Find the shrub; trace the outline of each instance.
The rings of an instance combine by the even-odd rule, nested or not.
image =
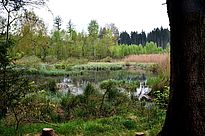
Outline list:
[[[70,65],[83,64],[88,63],[88,59],[83,58],[77,59],[79,58],[71,58],[73,57],[67,59],[66,58],[65,63]]]
[[[47,88],[50,92],[55,93],[56,93],[57,90],[56,85],[56,81],[54,80],[49,80],[47,84]]]
[[[35,68],[28,68],[26,71],[27,74],[38,74],[40,72]]]
[[[36,56],[25,56],[20,59],[16,61],[17,66],[18,65],[22,65],[27,67],[31,67],[38,68],[38,66],[41,62],[42,63],[41,59]]]
[[[46,56],[45,61],[46,62],[50,63],[51,64],[58,62],[58,59],[54,56]]]
[[[160,75],[158,76],[153,78],[149,78],[148,82],[147,83],[151,86],[152,90],[150,94],[153,98],[157,105],[158,105],[162,108],[166,108],[167,104],[168,104],[169,96],[169,78],[167,78],[167,76]]]
[[[84,91],[83,95],[87,98],[92,95],[96,93],[95,90],[95,89],[91,83],[88,83]]]
[[[131,120],[125,120],[124,122],[123,120],[123,125],[126,129],[131,130],[138,128],[137,127],[137,123],[135,121]]]
[[[154,98],[154,102],[162,108],[167,108],[167,107],[169,100],[169,91],[170,91],[169,87],[165,86],[164,87],[162,90],[158,90],[153,92]]]

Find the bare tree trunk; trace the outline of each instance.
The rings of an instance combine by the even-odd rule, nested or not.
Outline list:
[[[163,128],[159,135],[162,136],[205,136],[205,0],[167,0],[168,11],[169,21],[170,19],[171,39],[171,88],[170,101],[167,112],[165,123]]]

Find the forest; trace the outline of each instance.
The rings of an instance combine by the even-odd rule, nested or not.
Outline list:
[[[18,1],[0,1],[2,13],[0,17],[0,98],[0,135],[4,136],[25,135],[40,135],[43,128],[53,128],[56,135],[141,135],[153,136],[159,133],[164,122],[169,97],[170,59],[170,33],[169,29],[161,27],[155,28],[149,33],[133,31],[129,33],[125,31],[121,33],[113,22],[105,26],[99,26],[97,20],[91,20],[87,27],[87,32],[77,32],[72,21],[68,19],[67,28],[62,28],[62,20],[60,16],[55,17],[53,24],[53,28],[50,32],[43,20],[36,15],[34,11],[30,10],[26,10],[26,6],[44,6],[44,0]],[[136,94],[138,89],[142,87],[142,83],[152,91],[142,94]]]
[[[21,56],[35,56],[43,60],[50,57],[54,57],[59,60],[65,60],[69,58],[85,58],[91,60],[99,60],[108,57],[115,59],[123,58],[124,57],[130,55],[147,54],[162,53],[164,49],[169,48],[169,39],[170,35],[168,29],[158,28],[155,29],[151,32],[146,35],[143,31],[140,33],[133,31],[130,35],[126,32],[119,33],[118,28],[112,23],[102,27],[99,26],[96,20],[91,20],[87,28],[88,34],[84,32],[77,32],[74,27],[74,25],[70,19],[68,23],[66,30],[61,28],[62,20],[59,16],[55,17],[54,23],[54,27],[49,34],[44,23],[33,11],[19,15],[23,18],[13,23],[11,39],[15,43],[15,47],[10,50],[11,57],[18,59],[23,57]],[[4,28],[2,28],[1,32],[3,36],[5,33]],[[1,18],[2,24],[6,18]],[[4,26],[4,24],[1,25]]]

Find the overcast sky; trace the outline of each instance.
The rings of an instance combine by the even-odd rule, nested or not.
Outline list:
[[[92,20],[97,20],[98,24],[102,27],[109,23],[113,23],[116,25],[120,32],[125,31],[129,32],[132,31],[136,31],[141,32],[143,29],[146,33],[150,31],[154,28],[163,26],[165,28],[169,28],[169,25],[166,8],[166,5],[161,5],[167,1],[165,0],[49,0],[48,6],[52,13],[48,11],[48,7],[37,11],[37,13],[40,17],[44,19],[45,22],[49,27],[50,30],[53,26],[53,18],[58,15],[62,18],[63,22],[63,27],[65,27],[70,19],[71,19],[77,31],[80,32],[84,30],[86,33],[88,24]]]

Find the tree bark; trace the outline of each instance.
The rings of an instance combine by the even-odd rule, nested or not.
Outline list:
[[[205,0],[167,0],[168,15],[169,17],[171,33],[171,64],[170,97],[170,101],[168,106],[167,113],[164,126],[158,136],[205,136]]]

